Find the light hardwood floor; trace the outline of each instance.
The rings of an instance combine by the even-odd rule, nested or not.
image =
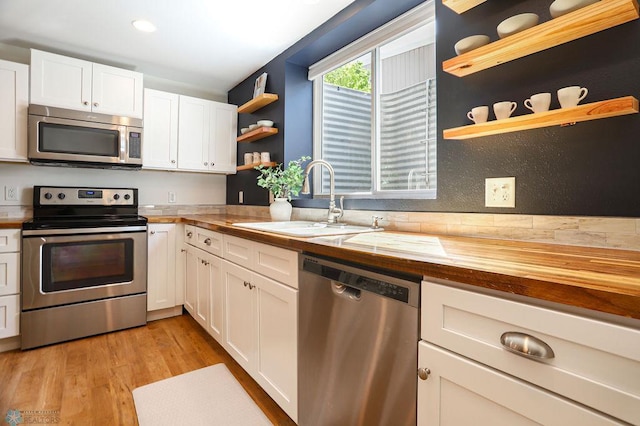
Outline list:
[[[137,420],[131,391],[140,386],[221,362],[225,364],[257,404],[275,425],[291,425],[295,424],[241,367],[233,360],[229,354],[188,315],[150,322],[145,326],[96,336],[25,351],[18,350],[0,353],[0,420],[4,420],[7,410],[34,411],[52,410],[58,412],[59,424],[78,425],[137,425]]]

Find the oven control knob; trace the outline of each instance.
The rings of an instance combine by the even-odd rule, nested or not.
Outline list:
[[[120,197],[120,195],[116,193],[116,194],[113,195],[113,199],[116,200],[118,200]]]
[[[125,200],[128,200],[132,197],[128,194],[125,194],[124,197]]]
[[[65,194],[64,193],[60,193],[56,196],[61,200],[63,200],[65,198]]]
[[[44,194],[44,198],[48,200],[50,200],[52,198],[52,194],[48,192]]]

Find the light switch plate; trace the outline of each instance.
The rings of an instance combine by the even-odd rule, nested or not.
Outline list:
[[[515,208],[515,177],[505,177],[501,178],[485,178],[485,207],[492,207]]]

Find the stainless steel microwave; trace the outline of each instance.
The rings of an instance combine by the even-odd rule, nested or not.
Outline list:
[[[28,157],[31,163],[41,165],[58,165],[82,167],[117,168],[142,168],[142,152],[143,132],[141,119],[78,111],[32,104],[29,108]]]

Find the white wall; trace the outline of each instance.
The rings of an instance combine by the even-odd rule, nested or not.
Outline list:
[[[135,187],[139,189],[139,205],[168,205],[168,191],[176,192],[176,204],[185,205],[224,205],[226,201],[226,179],[225,175],[210,174],[143,170],[137,171],[58,167],[48,166],[38,166],[22,163],[0,163],[0,205],[15,205],[32,206],[32,189],[34,185],[73,186]],[[5,201],[5,186],[17,186],[20,197],[18,201]]]

